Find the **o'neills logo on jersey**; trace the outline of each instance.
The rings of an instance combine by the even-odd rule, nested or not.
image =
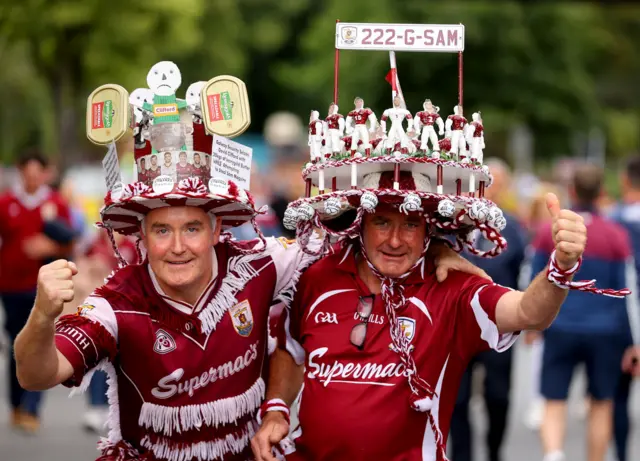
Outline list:
[[[216,367],[210,367],[208,371],[206,370],[199,375],[189,378],[183,380],[184,372],[184,368],[178,368],[170,374],[162,378],[158,382],[158,386],[153,388],[151,392],[153,396],[159,399],[167,399],[177,395],[188,393],[191,398],[196,390],[205,387],[210,383],[230,377],[248,367],[258,356],[258,341],[250,346],[248,350],[242,355],[239,355],[235,360],[224,363]]]
[[[317,378],[326,388],[330,383],[367,384],[389,386],[396,385],[393,383],[375,381],[393,377],[401,377],[405,376],[404,367],[401,363],[395,363],[381,364],[368,362],[366,363],[361,363],[334,361],[333,364],[316,362],[315,360],[324,356],[329,349],[325,347],[316,349],[309,354],[308,377],[313,379]]]

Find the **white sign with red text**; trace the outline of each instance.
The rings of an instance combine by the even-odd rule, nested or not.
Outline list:
[[[336,26],[336,48],[348,50],[385,50],[427,52],[460,52],[464,50],[464,25],[460,24],[450,25],[426,25],[367,23],[346,23],[338,22]]]

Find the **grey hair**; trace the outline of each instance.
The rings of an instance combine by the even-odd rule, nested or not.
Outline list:
[[[210,219],[212,228],[212,232],[215,232],[217,224],[217,216],[212,213],[207,213]],[[140,220],[140,232],[141,236],[144,236],[145,223],[146,215],[144,215]]]

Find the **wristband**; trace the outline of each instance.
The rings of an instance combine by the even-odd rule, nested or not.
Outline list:
[[[567,290],[576,290],[618,298],[623,298],[632,292],[627,288],[619,290],[609,289],[603,289],[595,287],[596,280],[570,281],[569,276],[573,275],[580,269],[582,262],[582,256],[573,267],[567,270],[562,269],[558,266],[556,258],[556,249],[551,254],[547,271],[547,279],[552,283],[558,287]]]
[[[257,417],[257,422],[262,425],[262,420],[267,412],[274,411],[282,412],[288,424],[290,425],[290,410],[288,405],[281,399],[271,399],[263,403],[260,408]]]

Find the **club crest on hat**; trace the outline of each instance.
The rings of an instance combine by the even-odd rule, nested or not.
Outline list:
[[[228,310],[234,327],[239,335],[247,338],[251,333],[254,324],[252,312],[250,304],[248,300],[244,300]]]
[[[155,353],[162,354],[166,354],[175,350],[177,346],[173,337],[169,333],[162,329],[158,329],[155,334],[156,338],[153,349]]]

